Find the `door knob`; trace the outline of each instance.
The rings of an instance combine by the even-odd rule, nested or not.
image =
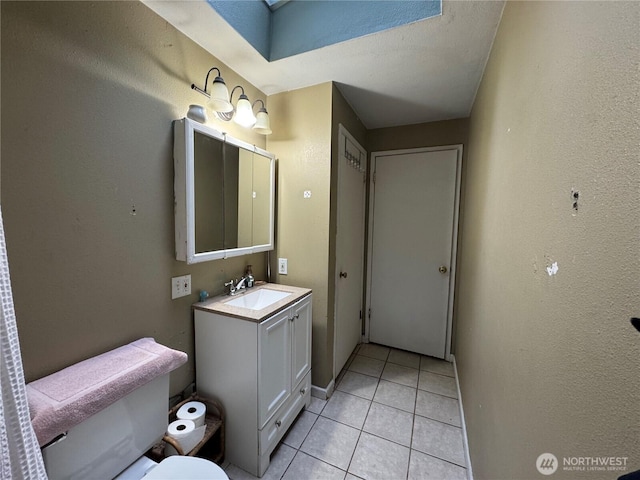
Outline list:
[[[347,278],[347,272],[340,272],[339,274],[340,278]]]
[[[440,266],[438,270],[439,270],[439,272],[443,274],[447,272],[447,267],[445,266]]]

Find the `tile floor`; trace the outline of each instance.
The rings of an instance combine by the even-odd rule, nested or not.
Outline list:
[[[373,344],[362,344],[357,347],[336,381],[337,386],[331,398],[326,401],[313,397],[310,407],[302,412],[272,456],[270,467],[262,478],[266,480],[355,480],[360,479],[407,480],[465,480],[467,476],[456,384],[452,364],[436,359]],[[224,468],[231,480],[247,480],[256,478],[233,465],[228,465]]]

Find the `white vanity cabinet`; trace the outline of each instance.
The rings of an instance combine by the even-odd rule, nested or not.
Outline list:
[[[218,301],[207,307],[207,302],[195,306],[196,387],[200,395],[217,398],[226,410],[226,459],[256,476],[261,476],[268,467],[270,455],[302,409],[310,403],[311,377],[311,308],[312,296],[309,289],[279,286],[295,290],[288,298],[278,303],[275,313],[268,308],[250,318],[242,316],[244,308],[234,309],[233,316],[219,306],[225,303]]]

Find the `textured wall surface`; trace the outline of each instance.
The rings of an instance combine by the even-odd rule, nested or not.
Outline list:
[[[332,83],[327,83],[316,86],[269,96],[269,112],[274,133],[268,137],[267,148],[278,157],[278,177],[276,242],[277,248],[274,257],[288,258],[288,275],[278,275],[275,261],[273,270],[278,283],[309,288],[313,290],[312,384],[321,387],[326,387],[332,379],[333,345],[333,335],[328,333],[328,277],[331,153],[331,103]],[[306,190],[311,191],[311,198],[303,198]]]
[[[199,289],[222,294],[223,282],[242,273],[246,263],[253,263],[256,278],[264,277],[265,254],[188,266],[175,260],[174,242],[172,121],[185,115],[190,103],[204,104],[204,97],[190,89],[191,82],[202,86],[208,68],[219,66],[228,85],[243,84],[250,99],[265,96],[139,2],[1,2],[2,120],[2,205],[17,317],[27,382],[146,335],[155,337],[158,342],[188,352],[191,361],[172,375],[172,392],[181,390],[194,380],[192,315],[190,305],[197,300]],[[188,273],[192,274],[192,295],[171,301],[170,278]],[[264,149],[266,138],[230,124],[210,123]]]
[[[273,61],[337,43],[342,42],[384,30],[440,15],[442,11],[441,0],[403,0],[403,8],[398,8],[397,2],[381,0],[374,2],[362,2],[358,1],[340,2],[316,0],[311,2],[291,2],[272,12],[272,24],[270,60]]]
[[[461,144],[466,146],[469,120],[465,118],[450,120],[394,127],[373,129],[366,131],[366,141],[370,152],[425,147]]]
[[[629,470],[640,469],[640,334],[630,326],[629,317],[640,315],[640,133],[639,116],[640,4],[635,2],[509,2],[505,11],[471,115],[458,296],[456,352],[475,479],[541,479],[534,462],[541,453],[552,452],[562,464],[564,457],[626,457]],[[563,471],[562,467],[550,478],[579,479],[618,478],[619,472]],[[578,211],[573,208],[572,190],[579,190]]]
[[[271,50],[272,26],[272,12],[264,1],[246,1],[207,0],[207,3],[215,10],[259,52],[264,58],[269,59]]]

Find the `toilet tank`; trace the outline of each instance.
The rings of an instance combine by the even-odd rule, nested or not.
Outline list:
[[[136,460],[161,439],[167,429],[168,417],[169,374],[157,377],[69,430],[65,435],[42,448],[43,458],[49,479],[112,479]]]

